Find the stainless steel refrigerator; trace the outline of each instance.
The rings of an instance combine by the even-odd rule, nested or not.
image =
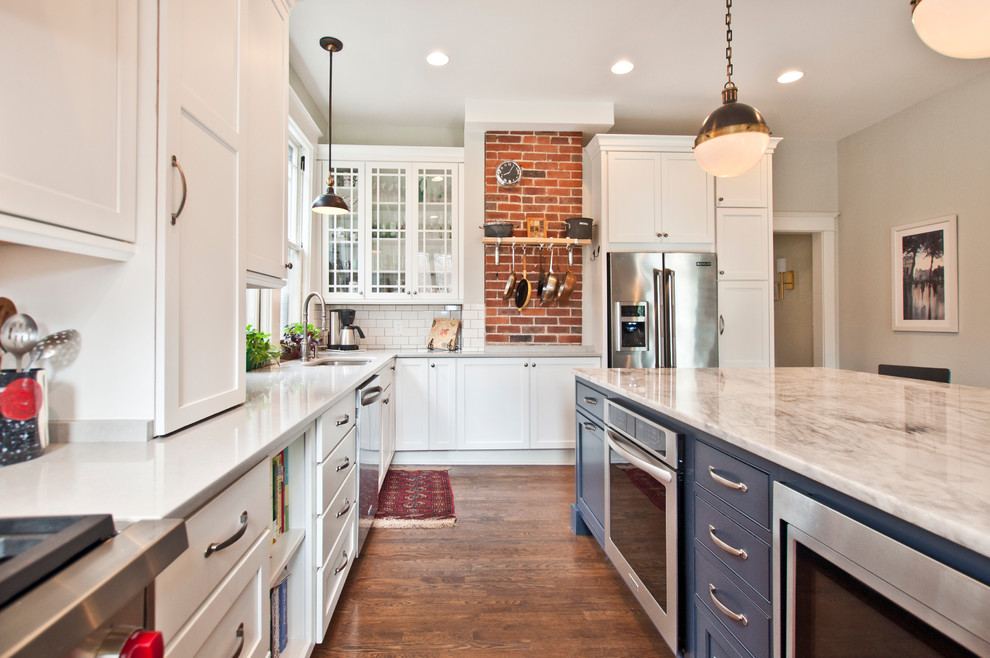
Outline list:
[[[718,348],[717,271],[716,254],[699,252],[639,253],[615,253],[608,253],[608,325],[609,351],[608,366],[613,368],[658,367],[714,367],[718,365]]]

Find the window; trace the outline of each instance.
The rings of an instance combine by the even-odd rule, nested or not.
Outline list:
[[[289,269],[287,275],[287,284],[281,289],[279,336],[282,329],[289,324],[301,321],[301,308],[304,280],[303,273],[306,263],[306,248],[308,241],[309,196],[311,187],[308,183],[308,171],[311,161],[311,150],[294,123],[290,119],[289,130],[287,183],[287,237]]]

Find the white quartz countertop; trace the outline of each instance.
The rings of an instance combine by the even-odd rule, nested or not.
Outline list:
[[[118,528],[138,520],[187,516],[306,428],[314,420],[391,360],[392,352],[363,352],[333,357],[342,360],[371,360],[364,365],[302,366],[298,361],[247,373],[247,398],[244,404],[164,438],[135,443],[67,443],[50,445],[41,458],[0,468],[0,517],[112,513]]]
[[[935,383],[825,368],[780,368],[768,369],[578,369],[578,378],[623,396],[970,549],[990,557],[990,389]]]

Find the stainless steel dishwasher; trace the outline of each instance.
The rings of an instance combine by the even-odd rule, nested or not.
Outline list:
[[[383,391],[380,378],[376,374],[360,386],[356,393],[356,429],[357,433],[359,474],[358,491],[359,514],[358,525],[358,547],[355,555],[360,556],[364,543],[371,528],[378,505],[379,487],[379,465],[381,446],[381,408]]]

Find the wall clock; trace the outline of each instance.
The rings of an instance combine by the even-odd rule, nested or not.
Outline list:
[[[496,167],[495,174],[496,180],[500,185],[505,186],[515,185],[520,182],[522,171],[521,166],[517,163],[513,161],[503,161]]]

